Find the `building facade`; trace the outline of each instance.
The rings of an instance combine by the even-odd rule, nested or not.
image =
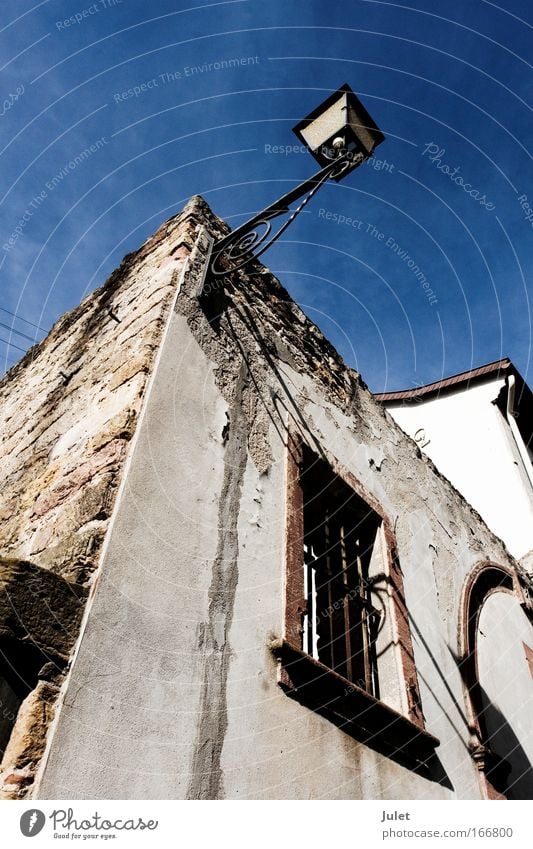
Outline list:
[[[464,498],[402,430],[290,298],[277,279],[258,262],[214,281],[209,272],[212,241],[228,230],[197,197],[116,271],[107,283],[55,326],[48,338],[7,375],[2,384],[2,451],[7,471],[3,493],[0,630],[2,700],[10,706],[3,733],[2,792],[6,798],[245,799],[531,798],[533,739],[528,722],[532,701],[531,581],[525,569]]]
[[[533,554],[533,394],[509,359],[503,359],[431,384],[413,389],[376,395],[400,426],[411,436],[445,476],[455,485],[489,525],[506,544],[513,556],[529,562]]]

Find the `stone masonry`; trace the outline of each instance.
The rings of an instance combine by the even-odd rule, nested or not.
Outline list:
[[[86,592],[76,595],[79,606],[93,582],[131,438],[135,430],[146,384],[157,352],[163,328],[189,246],[190,224],[186,210],[157,230],[141,249],[127,256],[105,284],[57,322],[44,341],[32,348],[0,381],[0,460],[2,471],[2,490],[0,494],[0,555],[13,561],[25,561],[55,574]],[[58,685],[47,683],[44,694],[33,692],[21,711],[0,773],[0,791],[8,797],[24,795],[30,787],[53,709],[52,688]],[[10,605],[21,608],[6,587],[6,565],[0,564],[0,588]],[[22,616],[22,626],[35,639],[29,605]],[[77,636],[80,617],[69,635],[69,644],[63,647],[67,660]],[[45,723],[35,720],[46,701]],[[32,726],[31,745],[27,746],[28,726]]]

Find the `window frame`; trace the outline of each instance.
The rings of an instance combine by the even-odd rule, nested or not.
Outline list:
[[[283,636],[273,648],[280,662],[278,682],[285,692],[316,711],[340,722],[344,730],[365,742],[376,743],[389,755],[400,750],[409,760],[426,761],[440,741],[426,730],[413,651],[403,580],[393,528],[381,505],[366,490],[357,478],[335,458],[320,449],[320,455],[303,438],[293,425],[287,432],[285,551],[283,606]],[[398,642],[400,685],[405,688],[406,716],[303,651],[301,625],[306,610],[303,575],[304,563],[304,503],[300,475],[303,459],[304,447],[327,463],[333,473],[374,511],[381,520],[385,545],[386,566],[392,591],[389,595],[390,609]]]

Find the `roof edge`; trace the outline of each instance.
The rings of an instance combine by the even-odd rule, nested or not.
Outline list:
[[[374,398],[382,403],[386,404],[398,401],[416,401],[421,398],[457,389],[474,383],[478,383],[493,376],[507,376],[510,372],[519,375],[509,358],[504,358],[485,365],[421,386],[410,389],[383,393],[374,393]]]

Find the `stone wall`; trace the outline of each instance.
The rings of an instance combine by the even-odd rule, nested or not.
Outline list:
[[[138,251],[127,256],[105,284],[57,322],[43,342],[33,348],[0,380],[0,465],[2,469],[2,488],[0,494],[0,556],[8,559],[5,563],[27,561],[31,568],[44,569],[86,591],[74,595],[81,612],[88,589],[93,582],[132,436],[135,430],[147,382],[183,264],[192,244],[194,224],[187,209],[162,226]],[[12,739],[1,766],[0,785],[5,796],[24,795],[31,785],[62,676],[52,684],[41,681],[20,711]],[[36,595],[28,595],[27,603],[13,596],[5,570],[0,563],[0,590],[8,606],[16,609],[21,640],[32,636],[32,612]],[[77,636],[77,627],[69,630],[64,652],[67,658]],[[44,710],[44,721],[35,719]]]

